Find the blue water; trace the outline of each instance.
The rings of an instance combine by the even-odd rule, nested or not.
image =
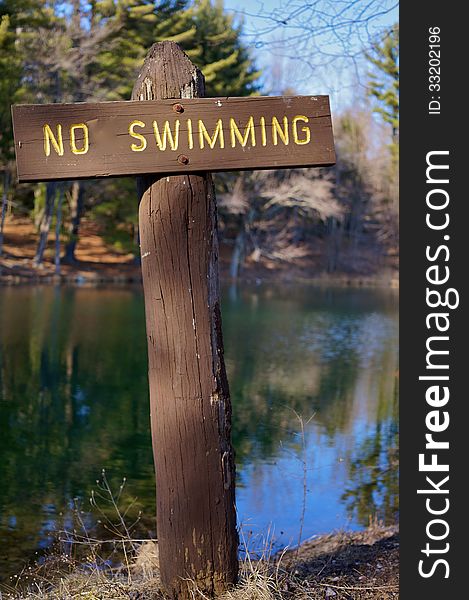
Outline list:
[[[233,437],[237,467],[237,509],[243,537],[250,545],[258,536],[270,535],[276,545],[296,544],[301,539],[340,528],[359,529],[375,518],[391,524],[397,517],[397,402],[398,319],[396,294],[391,291],[352,289],[322,289],[306,286],[224,288],[222,305],[226,363],[233,405]],[[127,478],[120,500],[131,520],[141,510],[143,514],[134,532],[141,536],[154,535],[154,481],[149,421],[143,299],[140,288],[112,289],[27,287],[0,289],[0,463],[3,469],[0,490],[0,547],[9,551],[0,556],[0,572],[5,578],[53,544],[60,531],[76,527],[76,506],[81,506],[83,521],[92,528],[99,516],[88,500],[103,467],[111,488],[118,491],[123,477]],[[104,512],[110,507],[102,500]]]

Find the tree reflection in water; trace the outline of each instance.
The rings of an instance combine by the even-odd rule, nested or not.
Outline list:
[[[261,286],[225,290],[223,309],[226,360],[233,404],[233,432],[238,474],[238,507],[241,517],[263,528],[272,521],[279,532],[284,530],[287,542],[298,534],[302,497],[302,460],[308,467],[305,536],[348,524],[354,528],[366,525],[371,515],[391,522],[397,514],[397,311],[395,295],[390,292]],[[0,545],[10,551],[0,558],[0,574],[15,572],[21,563],[52,542],[54,531],[73,526],[73,499],[77,497],[86,508],[89,492],[105,466],[111,487],[117,490],[124,475],[128,480],[123,501],[138,498],[128,516],[132,520],[140,509],[144,511],[143,527],[154,528],[154,481],[150,435],[143,302],[140,289],[111,289],[26,287],[0,289],[0,458],[3,478],[0,487]],[[300,442],[295,411],[306,419],[315,414],[305,431],[305,449]]]

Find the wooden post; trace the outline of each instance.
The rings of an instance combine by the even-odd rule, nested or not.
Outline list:
[[[157,479],[157,520],[161,576],[168,595],[183,600],[192,596],[193,583],[207,596],[217,595],[236,581],[238,569],[235,505],[235,470],[231,440],[231,407],[224,364],[218,282],[218,258],[215,196],[211,177],[206,171],[331,165],[336,163],[328,96],[300,96],[269,98],[204,98],[204,78],[176,43],[166,42],[152,46],[132,92],[132,99],[144,102],[118,102],[12,106],[12,113],[19,182],[48,181],[69,180],[137,174],[140,195],[139,224],[148,344],[152,436]]]
[[[218,275],[218,258],[216,205],[211,175],[144,176],[138,179],[140,200],[139,223],[148,346],[151,424],[157,485],[157,531],[162,585],[172,599],[192,598],[190,590],[195,585],[207,595],[212,596],[223,592],[236,581],[238,569],[235,500],[235,471],[231,439],[231,406],[223,356]],[[151,47],[131,95],[134,100],[180,99],[174,110],[184,111],[184,99],[204,96],[204,77],[175,42],[162,42]]]

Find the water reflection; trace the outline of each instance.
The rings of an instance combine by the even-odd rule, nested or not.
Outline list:
[[[226,358],[234,409],[233,437],[236,453],[238,480],[238,512],[246,530],[264,530],[273,521],[278,543],[296,542],[304,509],[303,537],[344,526],[357,527],[366,525],[371,515],[392,522],[397,513],[397,299],[389,293],[360,290],[320,290],[308,287],[280,288],[227,289],[223,306]],[[110,483],[117,489],[123,476],[128,476],[128,498],[138,496],[131,515],[143,508],[151,528],[154,508],[154,483],[149,429],[143,303],[140,289],[101,290],[33,287],[0,289],[0,462],[3,474],[0,489],[0,547],[9,549],[8,556],[0,556],[0,574],[17,571],[19,562],[51,543],[53,532],[69,524],[73,499],[81,498],[84,505],[102,467],[106,467]],[[303,436],[297,415],[308,421]]]

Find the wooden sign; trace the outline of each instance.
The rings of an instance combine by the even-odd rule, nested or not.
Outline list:
[[[329,100],[327,96],[295,96],[289,97],[212,98],[172,100],[36,105],[17,105],[12,108],[18,175],[19,182],[135,175],[151,173],[177,173],[291,167],[327,166],[335,163],[335,157]]]
[[[123,102],[14,106],[12,110],[19,182],[153,174],[137,180],[139,193],[139,226],[148,349],[151,428],[156,471],[158,549],[162,589],[168,597],[189,600],[194,597],[195,589],[205,597],[218,597],[236,583],[238,572],[238,536],[236,527],[234,454],[231,442],[231,401],[224,363],[218,273],[217,211],[211,171],[333,165],[335,156],[328,96],[304,97],[204,98],[204,77],[176,43],[167,41],[153,44],[140,71],[132,93],[133,101]],[[183,177],[159,177],[171,173],[182,173]]]

